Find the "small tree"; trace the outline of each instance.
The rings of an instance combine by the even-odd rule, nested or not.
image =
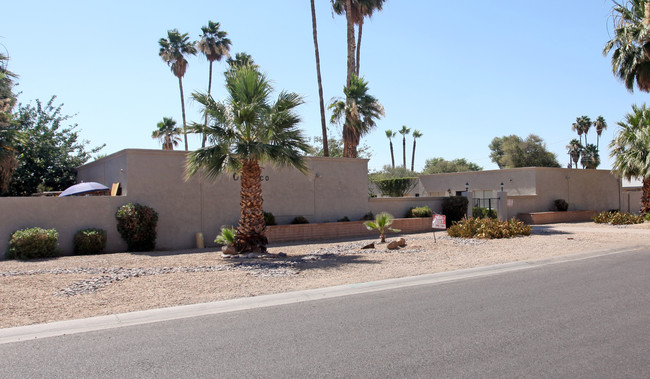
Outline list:
[[[381,242],[384,243],[385,241],[385,237],[386,231],[399,232],[401,231],[399,229],[395,229],[390,227],[393,221],[393,216],[386,212],[382,212],[376,216],[375,221],[367,221],[363,224],[370,230],[378,230],[380,234]]]

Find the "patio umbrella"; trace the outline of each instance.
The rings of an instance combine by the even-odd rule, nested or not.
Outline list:
[[[63,191],[59,196],[60,197],[70,196],[83,194],[98,191],[109,190],[108,186],[95,182],[83,182],[72,186]]]

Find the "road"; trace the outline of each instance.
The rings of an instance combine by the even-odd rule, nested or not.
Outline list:
[[[0,377],[306,377],[650,377],[650,249],[601,256],[582,260],[551,264],[489,276],[313,301],[54,337],[0,345]]]

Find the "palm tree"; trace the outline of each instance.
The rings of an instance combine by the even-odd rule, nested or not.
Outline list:
[[[394,151],[392,142],[392,138],[396,136],[396,132],[395,134],[392,130],[385,130],[386,136],[389,140],[390,145],[391,161],[392,166],[393,170],[395,168]]]
[[[583,133],[585,136],[585,146],[587,143],[587,134],[592,124],[591,119],[587,116],[581,116],[576,118],[576,122],[572,124],[572,130],[576,131],[579,137],[580,137],[580,141],[582,144],[582,139],[581,137]]]
[[[320,65],[320,61],[318,44],[317,33],[317,26],[315,8],[314,0],[310,0],[311,6],[311,10],[315,55],[317,76],[319,96],[319,101],[321,117],[322,134],[323,154],[325,157],[329,157],[329,151],[327,133],[327,129],[325,117],[325,111],[322,84]]]
[[[593,124],[596,130],[597,134],[597,142],[596,147],[598,151],[599,148],[599,139],[602,133],[606,128],[607,130],[607,124],[603,116],[598,116],[596,121]]]
[[[420,131],[416,130],[414,130],[412,134],[413,138],[413,145],[412,158],[411,171],[414,172],[414,163],[416,147],[416,139],[421,137],[422,135],[422,133]]]
[[[235,58],[229,57],[226,62],[228,65],[228,70],[224,73],[227,75],[234,74],[237,69],[245,66],[249,66],[255,70],[259,70],[259,66],[255,63],[251,55],[244,52],[239,52],[241,53],[236,53]]]
[[[207,94],[211,95],[212,71],[214,61],[221,61],[223,57],[229,57],[229,53],[231,42],[227,37],[227,32],[219,30],[220,26],[219,22],[214,22],[209,20],[208,25],[201,28],[202,32],[201,37],[197,44],[198,50],[205,55],[209,63],[209,77],[208,90]],[[204,133],[202,141],[202,147],[205,147],[206,140],[206,136]],[[205,123],[207,123],[207,113],[206,116]]]
[[[384,115],[384,109],[377,99],[368,93],[368,82],[363,79],[353,75],[350,85],[343,90],[346,97],[346,101],[340,99],[334,99],[327,108],[333,111],[330,122],[333,123],[343,124],[344,157],[353,158],[357,158],[357,149],[361,137],[367,133],[376,126],[376,120]]]
[[[368,230],[378,230],[380,233],[381,242],[383,243],[386,242],[385,237],[386,231],[400,232],[400,229],[394,229],[390,227],[394,219],[393,216],[385,212],[376,215],[375,221],[368,221],[364,222],[364,224]]]
[[[234,245],[237,251],[241,252],[259,249],[265,251],[267,242],[263,209],[263,202],[261,180],[262,164],[270,163],[280,167],[293,167],[304,173],[308,171],[304,155],[310,151],[310,147],[297,126],[301,120],[294,109],[304,102],[301,97],[295,93],[281,92],[274,103],[270,99],[272,88],[268,79],[252,66],[243,66],[226,75],[226,89],[229,97],[223,102],[215,102],[208,94],[193,93],[194,99],[202,105],[209,117],[209,124],[205,126],[196,124],[191,127],[193,132],[207,132],[210,145],[196,150],[189,154],[186,169],[187,176],[191,177],[201,170],[209,179],[214,179],[224,172],[241,174],[240,217],[237,229],[237,237]]]
[[[174,75],[178,78],[180,91],[182,110],[184,142],[186,151],[188,150],[186,116],[184,102],[182,79],[186,72],[188,63],[184,56],[191,55],[195,55],[197,52],[194,42],[190,42],[187,33],[183,34],[179,33],[177,29],[168,30],[168,39],[162,38],[159,41],[160,48],[159,55],[170,67]]]
[[[410,132],[410,128],[407,128],[404,124],[401,129],[398,131],[403,137],[403,166],[406,170],[406,134],[407,136]]]
[[[578,168],[578,164],[583,149],[582,145],[578,139],[572,139],[567,147],[571,160],[575,165],[576,168]]]
[[[603,50],[603,55],[607,56],[613,50],[611,61],[613,74],[623,82],[628,91],[633,92],[635,82],[640,90],[644,92],[650,92],[650,3],[646,0],[629,0],[622,4],[614,0],[613,15],[614,37],[607,42]]]
[[[628,113],[623,121],[617,123],[620,129],[609,145],[611,152],[610,156],[614,158],[613,169],[617,174],[628,179],[639,178],[643,180],[643,192],[641,200],[641,213],[644,214],[650,213],[650,111],[645,104],[642,106],[632,105],[632,113]]]
[[[9,57],[0,52],[0,194],[7,190],[14,172],[17,166],[16,151],[15,147],[21,140],[21,133],[18,128],[12,121],[12,109],[16,101],[16,98],[12,91],[14,85],[13,80],[19,76],[8,70]]]
[[[584,169],[596,169],[600,164],[600,159],[597,147],[592,144],[587,144],[582,150],[581,154],[581,158],[580,162]]]
[[[163,117],[163,120],[157,124],[157,128],[152,134],[152,138],[159,139],[162,143],[162,150],[173,150],[175,145],[177,147],[181,139],[179,136],[183,134],[183,129],[176,127],[176,121],[171,118]]]

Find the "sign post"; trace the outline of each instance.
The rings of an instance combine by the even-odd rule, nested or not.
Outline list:
[[[446,230],[446,216],[444,215],[434,214],[432,220],[432,225],[434,238],[434,242],[438,243],[437,242],[435,232],[437,230]]]

